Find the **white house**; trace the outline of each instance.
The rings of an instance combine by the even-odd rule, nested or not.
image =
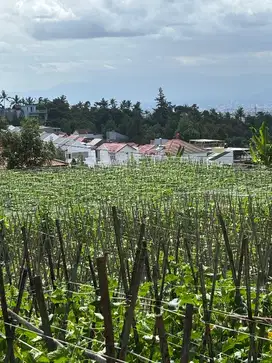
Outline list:
[[[30,104],[32,105],[24,105],[20,106],[20,110],[24,117],[29,118],[29,117],[33,117],[41,119],[46,122],[47,120],[48,115],[46,107],[45,109],[40,109],[36,107],[39,105],[35,104]]]
[[[96,154],[96,159],[98,163],[98,164],[105,165],[117,165],[126,163],[133,158],[135,159],[133,160],[138,160],[141,156],[136,148],[127,144],[128,143],[105,143],[101,145],[95,150]]]

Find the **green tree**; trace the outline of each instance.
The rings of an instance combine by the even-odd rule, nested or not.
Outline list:
[[[18,169],[42,166],[48,164],[55,158],[56,150],[52,142],[46,143],[41,140],[39,130],[39,123],[35,120],[25,120],[22,124],[20,132],[1,131],[0,136],[0,141],[2,146],[1,163],[5,165],[9,169]]]
[[[17,106],[22,104],[22,99],[17,95],[13,96],[15,97],[10,98],[10,105],[13,106]]]
[[[156,103],[156,108],[154,111],[153,117],[156,122],[157,123],[158,123],[163,127],[167,124],[170,114],[171,109],[171,105],[167,100],[161,87],[160,86],[158,95],[155,99]]]
[[[23,99],[23,104],[26,105],[33,105],[35,101],[34,98],[30,97],[26,97],[28,98]]]

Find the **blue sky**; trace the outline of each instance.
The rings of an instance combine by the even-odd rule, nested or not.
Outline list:
[[[53,97],[65,93],[70,101],[88,100],[95,101],[103,97],[108,98],[140,100],[145,105],[151,105],[161,85],[168,99],[177,104],[196,103],[203,107],[211,107],[231,103],[248,105],[270,103],[272,89],[272,0],[137,0],[1,0],[0,5],[0,88],[6,90],[10,95],[17,93],[26,96],[41,96]]]

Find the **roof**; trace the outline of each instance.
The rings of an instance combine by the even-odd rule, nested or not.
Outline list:
[[[99,138],[96,138],[94,139],[87,144],[90,146],[95,146],[100,143],[103,139]]]
[[[188,154],[199,153],[204,153],[207,151],[203,149],[187,142],[183,140],[177,139],[172,139],[174,140],[169,140],[165,145],[165,152],[174,155],[176,155],[180,147],[183,148],[184,148],[184,153]]]
[[[130,146],[126,143],[105,143],[98,147],[98,150],[103,150],[105,149],[109,151],[109,152],[116,153],[120,151],[125,147],[127,146],[134,150],[135,150],[134,148]]]
[[[43,166],[57,167],[64,166],[68,166],[68,163],[64,161],[56,159],[51,160],[48,164],[49,165],[45,165]]]
[[[224,156],[228,154],[229,154],[230,151],[223,151],[225,152],[213,154],[213,156],[209,157],[209,161],[213,161],[219,159]]]
[[[141,145],[138,147],[138,151],[142,154],[148,155],[155,154],[156,152],[156,145],[152,144],[144,144],[146,145]]]

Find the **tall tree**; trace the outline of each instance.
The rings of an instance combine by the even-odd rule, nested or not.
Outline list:
[[[171,103],[168,102],[165,96],[162,88],[160,86],[158,95],[155,99],[156,103],[156,107],[154,111],[153,117],[156,121],[156,123],[158,123],[163,127],[165,127],[169,119],[171,110]]]
[[[28,98],[23,99],[23,104],[28,105],[33,105],[35,101],[34,98],[30,97],[26,97]]]

